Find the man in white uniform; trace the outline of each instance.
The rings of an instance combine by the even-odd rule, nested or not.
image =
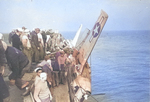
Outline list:
[[[31,44],[26,33],[23,33],[20,38],[21,38],[23,49],[22,47],[22,52],[26,55],[29,61],[29,67],[28,71],[30,71],[31,64],[32,62],[32,53]]]

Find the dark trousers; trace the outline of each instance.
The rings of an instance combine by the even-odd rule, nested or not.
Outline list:
[[[9,96],[9,92],[7,87],[5,83],[1,74],[0,72],[0,102],[3,102],[3,99],[7,98]]]
[[[33,53],[32,58],[33,61],[38,63],[39,61],[39,51],[34,44],[33,46],[32,44],[32,49],[33,52],[32,55]]]
[[[64,64],[61,64],[60,67],[61,67],[60,70],[61,68],[60,75],[60,83],[65,84],[66,80],[65,73],[65,69]]]
[[[59,84],[59,71],[53,71],[54,80],[53,81],[53,86],[58,86]]]
[[[66,82],[65,71],[60,71],[60,83],[65,84]]]

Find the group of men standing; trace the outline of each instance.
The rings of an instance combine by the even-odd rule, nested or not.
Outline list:
[[[12,72],[9,76],[10,83],[15,84],[18,88],[23,89],[30,83],[22,80],[21,79],[26,71],[30,71],[32,62],[40,63],[39,62],[39,60],[43,60],[45,55],[46,55],[45,52],[45,43],[50,41],[53,42],[53,41],[49,39],[49,40],[46,41],[44,40],[39,28],[37,28],[31,32],[24,27],[20,28],[19,28],[9,34],[9,43],[13,45],[11,46],[7,46],[5,42],[1,40],[0,41],[0,59],[0,69],[2,69],[0,73],[0,88],[7,85],[1,85],[5,83],[4,82],[2,75],[4,71],[5,70],[3,70],[6,63],[7,63],[10,68]],[[68,58],[68,56],[62,49],[60,52],[60,48],[62,47],[57,47],[57,49],[53,50],[53,51],[57,52],[55,54],[55,60],[52,66],[51,63],[50,58],[47,58],[46,61],[49,64],[43,64],[45,65],[41,66],[44,72],[46,72],[48,76],[47,79],[50,85],[57,86],[61,83],[61,84],[65,84],[66,78],[65,80],[66,74],[65,76],[66,71],[65,66],[65,62]],[[60,35],[56,41],[57,42],[56,45],[61,43],[60,40]],[[8,96],[9,96],[9,92],[2,96],[4,96],[4,98]],[[53,49],[51,47],[55,47],[51,42],[50,47],[50,48]],[[7,87],[6,89],[6,93],[8,91]],[[53,35],[53,38],[55,38],[55,35]],[[0,91],[0,95],[2,93],[4,93]],[[58,36],[57,34],[56,38]]]
[[[45,72],[47,74],[47,78],[48,86],[52,86],[50,88],[50,94],[51,92],[53,97],[53,89],[54,87],[58,87],[60,83],[61,84],[65,85],[69,78],[70,81],[67,83],[71,83],[73,80],[71,75],[69,75],[70,72],[70,74],[75,72],[75,66],[74,68],[75,62],[74,64],[72,63],[76,61],[75,60],[73,56],[72,58],[72,53],[68,50],[69,51],[58,50],[60,51],[56,51],[55,56],[54,56],[55,58],[54,62],[51,62],[51,60],[48,55],[46,57],[45,55],[45,60],[44,60],[36,66],[38,67],[36,71],[38,76],[40,76],[39,72],[39,70],[41,74],[41,72]],[[39,83],[35,85],[34,96],[35,100],[38,100],[41,94],[39,93],[44,89],[46,89],[40,85],[39,84],[41,83]],[[47,91],[43,92],[43,94],[47,94]],[[37,82],[38,79],[37,78],[35,82]],[[73,70],[71,73],[70,70]],[[41,91],[38,90],[41,89]],[[45,100],[47,99],[46,97]],[[44,100],[43,102],[45,102]]]
[[[39,60],[43,60],[45,55],[46,55],[46,52],[56,52],[57,49],[62,49],[69,45],[68,44],[66,40],[60,35],[62,34],[56,33],[55,33],[51,30],[40,30],[39,28],[35,28],[31,33],[27,28],[24,27],[16,29],[9,34],[9,41],[10,45],[12,42],[12,46],[22,51],[28,58],[30,63],[33,62],[39,63]]]
[[[20,28],[19,28],[9,34],[9,43],[12,43],[12,46],[20,50],[26,55],[29,60],[29,63],[33,62],[31,61],[38,63],[40,59],[41,60],[44,59],[45,49],[44,51],[45,44],[44,44],[42,36],[40,32],[40,29],[38,28],[35,29],[31,32],[24,27]]]

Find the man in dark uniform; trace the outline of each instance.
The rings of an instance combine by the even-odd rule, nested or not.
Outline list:
[[[59,84],[59,73],[60,71],[58,61],[58,57],[60,56],[60,52],[58,47],[56,50],[57,51],[55,55],[55,61],[53,67],[54,81],[55,79],[54,83],[55,81],[54,85],[58,86]]]
[[[25,87],[30,83],[28,82],[24,82],[26,81],[21,80],[22,76],[24,75],[28,68],[27,69],[28,65],[28,62],[29,64],[28,58],[19,50],[13,47],[8,46],[5,52],[6,57],[8,65],[10,68],[10,69],[12,72],[9,77],[9,79],[12,85],[13,83],[13,85],[16,84],[16,85],[19,89],[23,89]]]
[[[20,36],[22,33],[21,29],[17,29],[16,32],[12,37],[12,46],[20,50],[21,50],[21,46],[22,44],[20,40]]]
[[[40,30],[39,28],[36,28],[35,31],[31,32],[31,44],[33,52],[33,62],[34,60],[37,64],[39,61],[39,51],[40,47],[37,34],[41,31]]]
[[[7,100],[5,99],[9,96],[9,92],[7,87],[3,79],[3,76],[1,75],[3,75],[6,62],[5,53],[5,49],[4,51],[3,45],[1,39],[0,40],[0,102],[3,102],[4,100]],[[6,101],[6,102],[7,102],[8,101]]]
[[[12,37],[15,33],[14,29],[13,31],[9,33],[8,40],[11,45],[12,42]]]

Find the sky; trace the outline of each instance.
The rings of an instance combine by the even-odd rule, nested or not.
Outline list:
[[[24,26],[30,30],[34,28],[47,29],[56,29],[60,31],[77,31],[80,25],[82,24],[83,26],[82,30],[86,29],[87,28],[91,30],[93,27],[100,14],[101,10],[104,10],[108,15],[109,16],[107,21],[103,29],[104,30],[108,31],[123,30],[150,30],[150,0],[0,0],[0,32],[3,33],[9,32],[13,30],[13,29],[20,28]]]

